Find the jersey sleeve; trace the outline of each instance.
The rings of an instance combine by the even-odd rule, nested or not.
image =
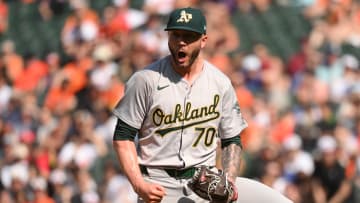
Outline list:
[[[219,129],[219,135],[221,139],[226,139],[231,138],[240,134],[242,130],[246,128],[247,127],[247,123],[243,117],[240,110],[240,106],[239,106],[234,88],[230,85],[225,92],[223,97],[222,106],[222,114]]]
[[[137,72],[128,80],[125,86],[125,93],[123,97],[115,107],[113,111],[114,115],[133,128],[140,129],[142,123],[146,115],[146,113],[148,108],[149,88],[150,90],[145,74],[141,74]]]

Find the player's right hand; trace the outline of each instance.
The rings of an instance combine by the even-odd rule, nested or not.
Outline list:
[[[137,192],[139,196],[143,199],[144,202],[149,203],[156,203],[161,202],[162,199],[165,194],[165,188],[160,185],[146,182],[142,183],[144,184],[139,185],[138,189],[137,187]]]
[[[232,185],[233,191],[233,195],[230,200],[230,202],[236,202],[236,201],[238,198],[238,191],[236,185],[235,183],[234,185],[234,181],[230,180],[228,180],[231,185]]]

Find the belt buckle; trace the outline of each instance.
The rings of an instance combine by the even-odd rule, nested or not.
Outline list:
[[[179,178],[178,171],[176,168],[174,171],[174,176],[177,180]]]
[[[178,179],[187,178],[189,170],[190,169],[172,169],[171,172],[172,176],[176,179]]]

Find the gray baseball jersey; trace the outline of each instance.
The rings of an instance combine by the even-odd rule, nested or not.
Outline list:
[[[206,60],[203,69],[199,76],[191,85],[178,74],[174,70],[171,65],[171,57],[167,56],[133,74],[126,84],[125,94],[114,110],[115,115],[130,126],[139,129],[138,155],[139,163],[148,166],[157,166],[171,168],[186,168],[203,164],[211,166],[215,166],[216,147],[218,138],[224,139],[233,137],[239,134],[247,125],[241,114],[234,89],[229,78]]]

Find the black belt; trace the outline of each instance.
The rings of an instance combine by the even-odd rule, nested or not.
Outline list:
[[[163,169],[168,175],[176,179],[187,179],[192,178],[195,172],[195,168],[193,167],[189,167],[191,168],[181,169]],[[143,165],[139,165],[141,173],[145,175],[149,175],[148,170],[147,172],[147,167]]]

